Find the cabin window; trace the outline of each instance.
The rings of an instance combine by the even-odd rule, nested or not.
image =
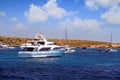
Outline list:
[[[54,43],[49,43],[51,44],[47,44],[50,45],[54,45]]]
[[[53,48],[53,50],[55,50],[63,48],[64,47],[57,47]]]
[[[44,42],[37,42],[37,44],[44,45],[46,43]]]
[[[38,51],[50,51],[52,49],[50,48],[42,48]]]
[[[33,48],[24,48],[23,51],[31,51],[31,52],[35,49]]]

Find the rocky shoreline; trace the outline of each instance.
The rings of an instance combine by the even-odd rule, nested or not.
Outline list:
[[[48,39],[49,41],[53,41],[54,42],[58,45],[64,46],[65,45],[69,45],[70,47],[85,48],[111,48],[109,47],[116,48],[120,48],[120,43],[116,43],[104,42],[96,41],[82,40],[71,40],[57,39]],[[1,43],[5,43],[7,45],[14,47],[20,46],[22,44],[27,42],[28,38],[23,38],[9,37],[0,37],[0,41]]]

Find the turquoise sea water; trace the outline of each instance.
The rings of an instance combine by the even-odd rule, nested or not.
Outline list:
[[[75,53],[65,54],[61,57],[43,58],[19,58],[17,54],[17,51],[19,50],[13,50],[6,51],[0,50],[0,80],[120,80],[120,51],[116,52],[109,52],[111,53],[103,52],[98,52],[98,50],[96,49],[83,49],[75,48],[76,52]]]

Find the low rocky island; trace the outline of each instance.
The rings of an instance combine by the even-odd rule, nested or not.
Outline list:
[[[116,48],[120,48],[120,43],[116,43],[104,42],[97,41],[83,40],[71,40],[57,39],[48,39],[49,41],[53,41],[54,42],[58,45],[59,45],[63,46],[67,44],[68,45],[71,47],[86,48],[86,47],[89,48],[110,48],[108,47]],[[16,47],[22,45],[20,44],[26,43],[28,39],[31,39],[29,38],[22,38],[12,37],[8,37],[0,36],[0,42],[6,44],[10,46]]]

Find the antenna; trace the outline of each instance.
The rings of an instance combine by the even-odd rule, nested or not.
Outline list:
[[[67,45],[67,28],[65,26],[65,45]]]
[[[112,43],[112,31],[111,33],[111,38],[110,36],[111,40],[110,42]]]
[[[110,43],[112,48],[112,31],[111,33],[111,37],[110,35],[111,40]]]

